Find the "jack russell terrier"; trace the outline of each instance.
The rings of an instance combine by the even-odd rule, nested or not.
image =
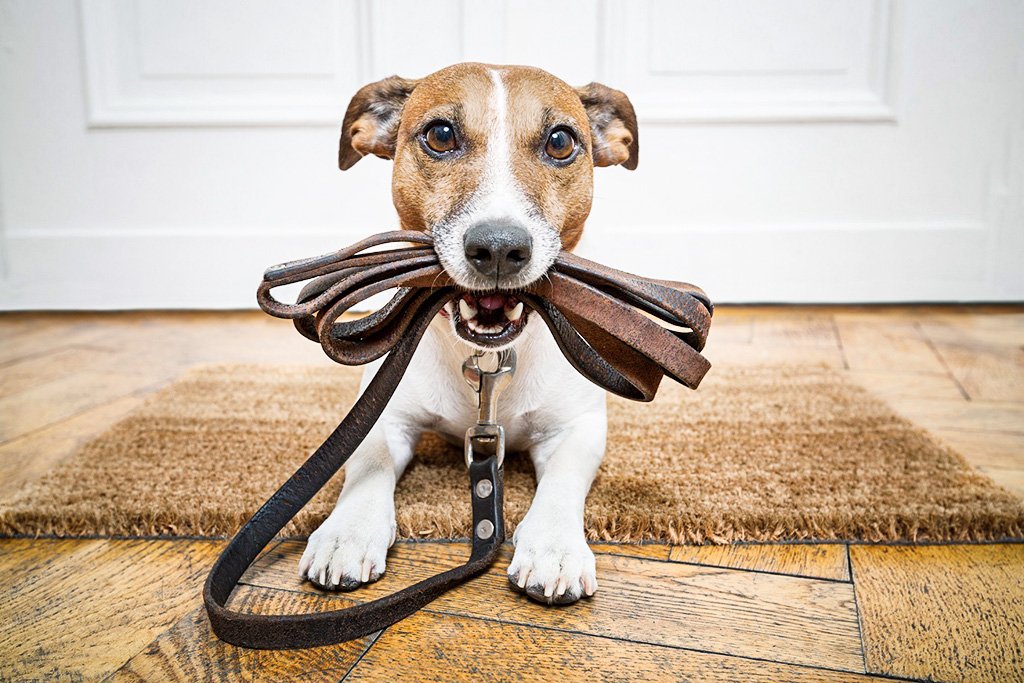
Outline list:
[[[518,356],[518,374],[502,395],[500,414],[509,450],[528,452],[536,470],[537,490],[529,511],[514,531],[514,556],[506,572],[513,588],[547,604],[568,604],[597,591],[594,556],[584,535],[584,502],[606,449],[606,393],[586,379],[566,361],[543,321],[533,321],[515,291],[544,276],[561,249],[571,250],[578,243],[593,200],[593,166],[621,165],[634,170],[638,162],[638,136],[634,109],[625,94],[595,83],[577,89],[535,67],[456,64],[417,81],[393,77],[362,87],[349,104],[341,132],[339,166],[344,171],[368,154],[394,160],[392,197],[403,229],[430,232],[443,268],[466,293],[447,304],[430,326],[391,402],[347,464],[344,486],[334,511],[310,537],[300,563],[300,574],[322,588],[348,591],[382,576],[388,549],[396,538],[394,489],[424,431],[435,431],[458,445],[477,416],[477,395],[463,380],[460,367],[469,354],[514,346]],[[361,389],[365,388],[380,362],[366,368]]]

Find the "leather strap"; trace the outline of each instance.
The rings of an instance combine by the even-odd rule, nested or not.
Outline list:
[[[472,462],[469,468],[474,530],[485,520],[493,524],[494,533],[484,539],[474,532],[471,555],[466,563],[380,599],[342,610],[309,614],[264,615],[236,612],[225,606],[235,586],[266,545],[336,473],[364,439],[392,397],[427,326],[444,305],[461,294],[441,266],[429,234],[395,230],[373,236],[338,252],[271,267],[257,290],[259,304],[269,315],[292,319],[301,334],[320,343],[329,357],[345,365],[361,365],[388,354],[376,375],[332,434],[239,531],[215,562],[204,588],[204,601],[214,632],[224,641],[246,647],[274,649],[328,645],[367,635],[405,618],[450,589],[491,566],[504,540],[502,468],[493,456]],[[610,392],[636,400],[651,401],[664,375],[695,389],[711,365],[699,353],[705,345],[713,309],[706,293],[691,284],[638,277],[562,251],[547,276],[517,295],[544,320],[569,362],[587,378]],[[382,309],[357,320],[341,321],[342,314],[372,295],[397,287],[396,295]],[[270,293],[275,287],[309,280],[294,304],[278,302]],[[365,250],[393,243],[414,244],[380,251]],[[479,495],[489,487],[476,487],[484,478],[493,482],[487,496]]]

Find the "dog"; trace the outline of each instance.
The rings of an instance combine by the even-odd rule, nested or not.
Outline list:
[[[517,375],[499,399],[499,414],[509,450],[529,453],[538,482],[532,505],[513,533],[514,555],[507,571],[512,588],[546,604],[570,604],[598,590],[594,556],[584,534],[584,501],[604,455],[606,436],[606,395],[569,365],[542,320],[535,320],[515,292],[544,276],[561,249],[572,250],[579,241],[592,204],[593,168],[617,165],[633,170],[638,164],[637,120],[631,103],[623,93],[595,82],[575,89],[542,69],[467,63],[451,66],[416,81],[393,76],[360,88],[348,106],[341,131],[339,167],[346,171],[367,154],[393,160],[393,201],[403,229],[430,233],[443,268],[464,293],[446,305],[431,323],[399,387],[379,421],[347,463],[344,486],[334,510],[309,539],[298,568],[302,577],[327,590],[351,590],[379,578],[385,570],[387,551],[396,538],[394,489],[424,431],[434,431],[458,445],[477,416],[477,395],[461,378],[461,364],[473,352],[515,348],[518,358]],[[367,366],[360,389],[365,389],[380,362]]]

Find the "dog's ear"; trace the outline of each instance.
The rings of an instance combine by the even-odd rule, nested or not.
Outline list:
[[[635,170],[638,164],[638,136],[636,116],[632,105],[625,94],[598,83],[591,83],[576,90],[587,112],[592,134],[594,166],[623,165],[626,169]]]
[[[392,76],[362,87],[350,101],[342,125],[339,150],[339,166],[341,170],[350,169],[363,155],[372,154],[382,158],[393,159],[395,152],[397,133],[402,111],[407,99],[419,81]]]

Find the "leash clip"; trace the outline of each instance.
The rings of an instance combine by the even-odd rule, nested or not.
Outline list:
[[[496,457],[498,468],[503,464],[505,449],[505,435],[503,427],[496,421],[496,406],[498,394],[506,388],[514,375],[516,366],[516,355],[514,349],[508,349],[498,352],[478,352],[467,358],[463,365],[463,377],[478,395],[478,423],[467,430],[465,438],[465,456],[467,468],[473,463],[475,452]],[[483,370],[480,361],[486,354],[494,360],[495,369],[491,370]]]

